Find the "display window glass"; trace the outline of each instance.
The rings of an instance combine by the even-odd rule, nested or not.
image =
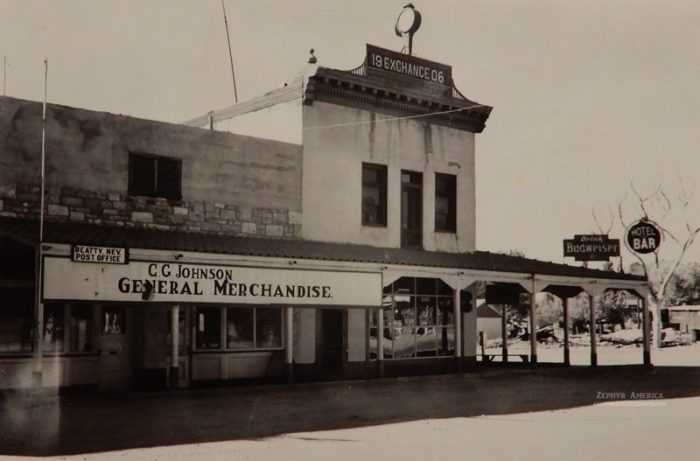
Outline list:
[[[124,307],[120,306],[110,306],[108,307],[103,307],[102,312],[102,324],[101,333],[104,335],[122,335],[126,333],[126,319]]]
[[[282,329],[283,321],[281,308],[263,307],[196,307],[196,348],[200,350],[247,351],[274,349],[282,349]],[[222,321],[225,328],[221,329]]]
[[[439,279],[402,277],[384,288],[384,310],[383,352],[386,359],[429,357],[454,355],[454,294],[452,289]],[[368,323],[369,331],[369,359],[375,359],[378,353],[377,340],[378,331],[377,322],[377,311],[369,315]]]
[[[227,308],[227,345],[228,349],[241,349],[245,350],[254,348],[254,309],[246,308]]]

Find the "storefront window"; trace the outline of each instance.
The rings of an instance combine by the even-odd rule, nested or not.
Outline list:
[[[228,308],[227,313],[227,349],[252,349],[254,346],[254,309],[250,308]]]
[[[406,358],[454,355],[454,317],[453,290],[439,279],[402,277],[385,289],[385,307],[384,358]],[[376,344],[372,350],[372,341],[376,342],[376,314],[370,321],[370,357],[376,357]]]
[[[277,308],[256,308],[256,348],[277,348],[281,347],[281,334],[282,324],[281,309]]]
[[[27,352],[32,351],[32,327],[34,315],[34,309],[35,297],[33,288],[18,288],[0,287],[0,353],[7,352]]]
[[[74,305],[70,307],[70,323],[69,329],[70,352],[84,352],[92,350],[92,307],[88,305]]]
[[[112,306],[108,307],[104,307],[102,311],[102,335],[121,335],[126,333],[126,327],[125,320],[126,320],[124,308],[121,306]]]
[[[64,306],[60,304],[44,304],[44,311],[43,350],[49,352],[59,352],[63,351],[64,337]]]
[[[221,349],[221,309],[217,307],[197,307],[196,346],[200,349]]]
[[[234,351],[247,351],[278,348],[282,348],[282,310],[278,308],[256,307],[198,307],[197,312],[197,326],[196,345],[197,349],[216,349]],[[225,323],[225,333],[220,328],[222,319]]]

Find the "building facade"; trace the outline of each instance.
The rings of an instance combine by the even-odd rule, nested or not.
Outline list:
[[[475,136],[485,128],[491,108],[466,99],[455,87],[450,66],[368,45],[365,63],[349,72],[310,65],[302,77],[261,97],[176,125],[55,105],[48,105],[45,182],[40,184],[42,108],[40,103],[0,97],[0,351],[0,388],[86,386],[104,389],[183,387],[223,381],[336,379],[469,370],[476,365],[477,323],[473,303],[486,285],[496,303],[505,304],[523,293],[547,290],[566,298],[585,290],[593,296],[610,287],[645,293],[643,278],[477,251],[475,245]],[[42,225],[40,219],[42,186],[45,201]],[[536,342],[532,340],[532,362],[536,362]]]

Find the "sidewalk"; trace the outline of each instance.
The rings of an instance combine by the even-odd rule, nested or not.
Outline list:
[[[700,396],[700,368],[684,367],[657,367],[650,371],[637,368],[574,368],[546,369],[496,369],[467,374],[324,383],[237,387],[185,390],[172,392],[73,395],[35,399],[19,395],[6,395],[0,402],[0,455],[54,455],[87,453],[136,448],[232,440],[255,440],[279,434],[349,428],[419,420],[521,413],[579,407],[600,403],[599,393],[656,393],[666,399]]]

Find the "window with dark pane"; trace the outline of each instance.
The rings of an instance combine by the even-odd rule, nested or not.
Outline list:
[[[277,348],[281,347],[281,336],[282,324],[281,309],[277,308],[256,308],[256,348]]]
[[[69,337],[70,345],[70,351],[75,352],[83,352],[92,350],[92,309],[90,305],[72,305],[70,311]]]
[[[456,176],[447,174],[436,173],[435,182],[435,231],[440,232],[456,232]]]
[[[173,200],[179,200],[182,198],[181,189],[182,161],[179,159],[143,154],[129,153],[129,195],[136,195],[154,197],[161,197]]]
[[[362,165],[362,224],[373,226],[386,226],[387,222],[387,167],[383,165],[364,163]]]
[[[198,307],[196,318],[196,345],[198,349],[221,349],[221,308],[217,307]]]
[[[63,351],[64,337],[64,304],[44,304],[44,313],[43,350],[49,352],[59,352]]]
[[[228,349],[254,349],[254,310],[251,308],[239,308],[236,307],[227,309],[227,345]]]

